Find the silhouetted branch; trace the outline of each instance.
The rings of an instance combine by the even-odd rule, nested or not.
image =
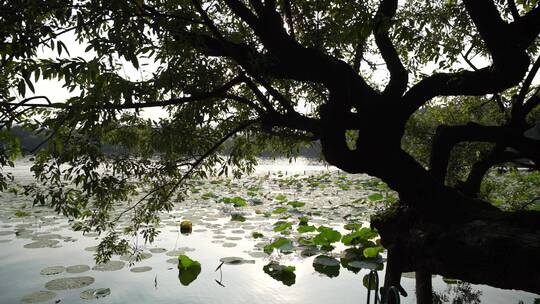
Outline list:
[[[405,69],[389,36],[388,32],[397,9],[397,0],[382,0],[375,17],[375,25],[373,31],[376,43],[378,47],[390,73],[390,80],[383,93],[384,95],[393,96],[401,96],[406,89],[408,81],[408,73]]]
[[[521,17],[516,6],[516,4],[514,0],[508,0],[508,7],[512,15],[514,21],[517,21]]]

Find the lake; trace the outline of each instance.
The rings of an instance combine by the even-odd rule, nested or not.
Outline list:
[[[374,258],[361,258],[353,264],[348,260],[345,251],[348,247],[339,242],[331,244],[336,248],[325,252],[301,241],[317,235],[319,231],[299,233],[299,218],[307,217],[309,226],[331,228],[343,235],[353,233],[343,226],[354,222],[368,228],[369,217],[384,205],[390,194],[382,183],[366,176],[350,175],[302,159],[294,163],[267,161],[257,167],[255,173],[240,179],[216,178],[205,180],[191,180],[187,200],[175,203],[173,212],[161,214],[161,233],[153,244],[144,244],[141,238],[129,239],[130,243],[143,249],[144,260],[132,263],[129,256],[114,256],[110,264],[95,266],[93,254],[101,236],[92,233],[84,234],[72,230],[70,221],[45,207],[32,206],[30,198],[10,193],[0,193],[0,303],[251,303],[309,303],[313,304],[344,303],[365,303],[367,294],[366,280],[371,268],[377,270],[381,283],[384,278],[385,251]],[[517,303],[533,304],[540,296],[520,291],[498,289],[483,285],[475,285],[435,276],[433,282],[435,291],[444,299],[443,303]],[[178,273],[178,255],[185,255],[201,264],[201,271],[192,279]],[[401,299],[401,303],[414,303],[414,274],[404,274],[402,284],[409,296]],[[18,167],[12,171],[22,184],[32,181],[28,162],[20,162]],[[279,238],[291,241],[289,245],[265,254],[264,248]],[[180,222],[187,219],[193,223],[192,233],[186,234],[180,232]],[[294,266],[294,274],[280,275],[281,267]],[[230,203],[222,198],[241,198],[247,205]]]

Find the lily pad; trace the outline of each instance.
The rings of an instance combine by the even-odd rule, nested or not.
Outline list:
[[[155,254],[162,253],[167,251],[167,249],[163,248],[153,248],[149,249],[150,252]]]
[[[140,267],[134,267],[130,269],[131,272],[138,273],[150,271],[152,270],[152,267],[148,266],[142,266]]]
[[[235,243],[223,243],[222,246],[228,248],[236,247],[238,245]]]
[[[302,257],[309,257],[314,256],[321,253],[322,252],[318,249],[316,248],[312,248],[311,247],[303,249],[300,253]]]
[[[224,239],[232,241],[237,241],[242,240],[242,237],[237,237],[233,236],[231,237],[227,237]]]
[[[244,222],[246,221],[246,219],[243,215],[239,214],[232,214],[231,217],[231,221]]]
[[[274,249],[276,249],[284,253],[288,253],[292,252],[294,247],[293,246],[292,241],[283,238],[279,238],[270,244],[264,246],[264,252],[268,254],[272,253]]]
[[[53,267],[48,267],[41,270],[40,273],[42,275],[53,275],[58,274],[64,272],[66,268],[63,266],[51,266]]]
[[[276,280],[281,282],[287,286],[292,286],[295,282],[296,276],[294,272],[296,267],[292,266],[287,266],[281,265],[275,262],[271,262],[263,267],[263,271]]]
[[[92,269],[92,270],[99,271],[116,271],[121,269],[125,266],[125,262],[121,261],[115,261],[111,260],[110,262],[95,265]]]
[[[94,252],[92,251],[97,251],[98,246],[92,246],[84,248],[85,251],[89,251]]]
[[[370,195],[369,194],[368,199],[373,202],[383,200],[384,198],[382,194],[378,193],[374,193]]]
[[[253,264],[256,262],[253,260],[247,260],[241,257],[224,257],[220,259],[220,262],[222,262],[227,265],[236,265],[249,264]]]
[[[110,288],[100,288],[96,289],[89,289],[82,292],[81,291],[80,297],[81,299],[88,300],[96,299],[105,297],[111,294],[111,292]]]
[[[49,291],[39,291],[26,295],[21,298],[21,302],[26,303],[36,303],[43,302],[51,300],[55,298],[57,294],[53,292]]]
[[[339,276],[339,273],[340,265],[339,261],[334,258],[327,256],[323,255],[319,255],[314,259],[313,264],[314,269],[318,272],[327,276],[331,278]]]
[[[264,252],[260,251],[252,251],[247,254],[254,258],[263,258],[268,257],[268,254]]]
[[[151,253],[143,252],[137,255],[126,254],[121,256],[120,259],[120,260],[130,262],[134,262],[136,261],[148,259],[152,257],[152,255]]]
[[[61,278],[49,281],[45,284],[45,288],[51,290],[59,290],[76,289],[88,286],[94,283],[95,279],[92,277],[86,276],[84,277],[79,277]]]
[[[247,201],[244,199],[240,197],[231,197],[233,198],[224,197],[219,200],[219,202],[227,204],[233,204],[235,208],[236,207],[243,207],[247,206]]]
[[[38,241],[43,240],[62,239],[62,236],[58,234],[40,234],[42,235],[37,235],[32,238],[32,240]]]
[[[74,265],[66,267],[66,271],[68,273],[80,273],[85,272],[90,270],[90,267],[87,265]]]
[[[305,206],[305,203],[304,202],[296,201],[292,201],[287,203],[289,204],[287,205],[293,206],[291,207],[297,208]]]
[[[30,249],[44,248],[48,248],[47,247],[51,248],[57,245],[59,242],[58,240],[54,240],[50,239],[51,240],[41,240],[27,244],[22,247]]]

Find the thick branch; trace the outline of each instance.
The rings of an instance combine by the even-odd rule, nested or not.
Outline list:
[[[516,37],[516,44],[522,47],[526,47],[531,44],[534,40],[538,38],[538,34],[540,33],[540,6],[537,5],[537,7],[530,11],[519,19],[511,24],[512,30],[513,28],[513,33]]]
[[[497,93],[511,87],[519,82],[526,71],[528,64],[528,58],[522,56],[512,61],[516,64],[512,67],[507,66],[502,69],[496,66],[492,66],[480,69],[476,71],[463,71],[455,73],[441,73],[435,74],[421,81],[415,85],[405,94],[403,103],[401,107],[402,113],[408,117],[428,101],[437,96],[478,96]]]
[[[288,34],[283,26],[282,20],[279,14],[273,10],[267,10],[258,18],[250,12],[247,7],[237,0],[225,0],[225,2],[233,12],[249,25],[261,40],[264,46],[268,49],[271,60],[275,67],[280,69],[279,73],[274,73],[275,77],[324,83],[328,87],[346,89],[356,96],[352,99],[345,100],[341,102],[349,102],[354,99],[358,102],[366,102],[378,99],[378,94],[346,63],[323,53],[319,50],[303,47]],[[234,54],[230,54],[233,59],[237,60]]]
[[[540,141],[523,136],[523,130],[508,127],[486,126],[471,123],[463,126],[440,126],[437,130],[434,140],[431,156],[432,171],[437,173],[436,178],[444,178],[446,175],[448,162],[452,148],[459,142],[489,142],[496,143],[502,147],[511,147],[517,150],[524,155],[532,159],[537,163],[540,158]]]
[[[533,109],[527,104],[531,100],[525,101],[525,99],[532,83],[532,82],[540,68],[540,55],[531,68],[527,76],[524,81],[522,86],[516,98],[513,103],[511,112],[512,118],[512,122],[516,124],[524,124],[526,115]],[[530,98],[533,99],[537,96],[532,95],[534,96]]]
[[[407,87],[408,79],[408,75],[389,36],[388,32],[397,9],[397,0],[382,0],[375,18],[375,24],[373,32],[375,37],[375,41],[378,47],[390,73],[390,80],[384,91],[384,95],[391,96],[401,96]]]
[[[495,147],[490,153],[478,161],[473,164],[470,171],[466,181],[462,183],[459,187],[462,192],[467,195],[474,197],[480,191],[481,183],[489,169],[496,165],[514,160],[519,156],[515,154],[508,151],[505,151],[499,147]]]
[[[529,29],[517,28],[516,22],[512,26],[505,23],[501,18],[493,2],[488,0],[464,0],[468,12],[493,58],[493,62],[491,66],[474,71],[463,71],[455,73],[443,73],[435,74],[421,81],[410,89],[406,94],[403,109],[404,114],[409,116],[427,101],[436,96],[465,95],[480,95],[497,93],[517,84],[526,72],[529,64],[529,59],[525,51],[528,45],[532,40],[523,38],[519,31],[524,30],[528,33],[534,33],[535,38],[539,32],[532,26],[540,21],[530,21],[530,17],[526,18],[533,28]],[[522,24],[524,16],[517,23]]]
[[[519,20],[521,16],[520,15],[516,6],[516,4],[514,0],[508,0],[508,7],[512,15],[514,21],[515,21]]]
[[[540,96],[538,91],[524,104],[523,109],[523,114],[526,115],[529,113],[540,104]]]

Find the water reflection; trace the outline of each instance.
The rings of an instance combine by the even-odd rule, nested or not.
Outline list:
[[[381,286],[385,278],[386,253],[372,255],[366,248],[377,248],[376,241],[366,241],[368,229],[361,228],[369,213],[378,203],[370,201],[369,196],[380,190],[378,184],[362,177],[341,175],[285,176],[251,176],[236,180],[221,179],[194,183],[194,191],[186,201],[175,205],[174,211],[163,215],[159,234],[155,243],[142,245],[141,250],[147,258],[137,262],[136,267],[150,269],[145,272],[130,271],[127,265],[115,271],[101,272],[86,266],[85,271],[96,280],[92,288],[110,288],[111,294],[105,299],[111,303],[172,303],[180,299],[186,303],[246,304],[303,303],[319,304],[336,302],[341,304],[365,302],[369,286],[373,303],[375,287],[369,281],[370,270],[379,271]],[[27,294],[32,294],[44,289],[48,281],[65,277],[67,272],[55,274],[40,274],[40,270],[53,266],[61,266],[69,269],[71,265],[92,264],[99,236],[72,231],[68,220],[45,208],[29,206],[27,199],[0,192],[0,278],[10,278],[0,283],[0,303],[17,303]],[[535,295],[513,291],[506,291],[471,285],[471,288],[483,291],[477,295],[477,301],[493,304],[516,304],[522,298],[525,304],[532,304]],[[447,292],[447,284],[438,277],[433,281],[441,303],[480,303],[455,291],[458,285],[453,286],[451,292]],[[80,297],[82,289],[57,292],[53,301],[60,300],[64,303],[86,303]],[[413,296],[402,298],[401,303],[414,304],[414,280],[404,277],[401,284]],[[248,206],[239,207],[219,202],[219,197],[245,197]],[[187,255],[191,260],[200,262],[199,267],[179,267],[178,255]],[[27,243],[54,240],[49,247],[28,248]],[[192,230],[190,234],[182,234],[182,221],[190,220]],[[326,252],[320,248],[329,243],[335,248]],[[340,241],[333,230],[342,234],[347,245]],[[126,262],[133,259],[129,256],[125,256]],[[225,243],[236,244],[228,248]],[[189,230],[185,221],[185,231]]]
[[[463,282],[457,282],[459,283],[448,285],[445,291],[439,292],[433,292],[433,303],[436,304],[450,303],[453,304],[480,304],[481,302],[482,291],[474,289],[469,283]]]

